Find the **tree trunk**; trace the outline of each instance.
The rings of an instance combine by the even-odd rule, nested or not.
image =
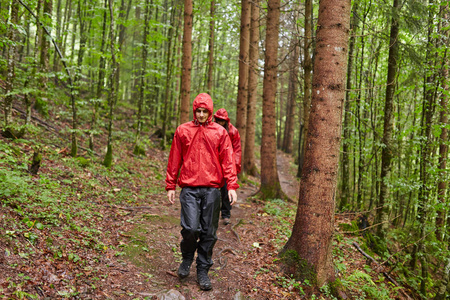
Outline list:
[[[266,199],[286,198],[281,189],[277,169],[277,161],[276,154],[277,150],[276,127],[276,99],[277,77],[277,62],[279,31],[280,0],[269,0],[268,5],[267,23],[265,47],[265,64],[263,86],[263,111],[262,128],[261,155],[264,159],[261,160],[261,185],[259,193],[261,198]]]
[[[166,132],[168,117],[167,115],[168,113],[169,100],[170,84],[172,80],[171,76],[172,64],[172,46],[171,44],[172,40],[173,26],[170,26],[168,33],[168,51],[166,63],[166,72],[167,76],[165,82],[164,110],[164,113],[162,123],[162,148],[164,149],[166,146],[167,135]],[[173,24],[174,18],[176,12],[172,10],[171,17],[171,24]],[[173,0],[172,3],[173,5]]]
[[[391,21],[391,27],[390,34],[387,82],[384,111],[384,128],[382,140],[383,147],[382,150],[381,165],[380,192],[378,206],[381,207],[377,212],[376,223],[383,223],[378,227],[377,234],[381,242],[385,243],[385,238],[388,227],[389,208],[388,204],[389,198],[389,180],[392,166],[391,165],[391,160],[393,156],[393,148],[394,144],[392,140],[393,130],[393,106],[394,96],[397,74],[397,64],[399,47],[398,40],[399,25],[395,15]],[[399,0],[394,0],[392,10],[394,12],[399,8]]]
[[[291,52],[289,74],[288,91],[287,108],[286,113],[287,117],[285,129],[284,131],[283,146],[282,148],[285,153],[291,154],[293,149],[294,125],[296,113],[296,104],[298,84],[298,72],[299,51],[298,46],[296,42],[291,41],[293,44],[293,51]]]
[[[109,0],[110,24],[110,35],[111,65],[110,85],[109,104],[109,119],[108,128],[107,147],[107,151],[103,163],[104,166],[108,168],[112,166],[112,128],[114,105],[116,103],[117,95],[116,89],[118,85],[118,74],[117,70],[119,67],[116,58],[115,33],[114,35],[115,30],[114,19],[113,0]]]
[[[135,137],[133,154],[139,154],[141,146],[140,145],[140,138],[142,127],[142,117],[145,100],[146,80],[146,74],[148,51],[148,42],[147,38],[149,31],[149,19],[151,15],[150,8],[150,1],[146,0],[145,3],[144,21],[143,25],[144,27],[142,38],[142,57],[140,76],[140,81],[138,102],[137,123],[136,133]]]
[[[246,144],[244,148],[245,154],[243,158],[243,169],[248,175],[255,176],[259,173],[256,165],[255,152],[255,140],[256,112],[257,96],[258,74],[259,70],[258,66],[259,52],[259,16],[260,18],[259,0],[255,0],[251,5],[251,20],[250,35],[249,58],[249,71],[248,96],[247,115],[246,136],[245,140]]]
[[[192,0],[184,0],[184,31],[182,45],[182,66],[181,85],[180,98],[181,96],[180,115],[180,124],[184,123],[189,121],[190,103],[191,74],[191,61],[192,43],[193,15],[193,5]]]
[[[449,76],[449,69],[448,53],[445,55],[443,65],[443,73],[442,77],[443,84],[442,88],[444,92],[441,96],[440,103],[440,116],[439,121],[441,128],[439,151],[439,168],[441,175],[438,185],[438,201],[444,206],[446,202],[447,180],[446,180],[448,172],[446,169],[446,165],[448,157],[448,132],[447,128],[448,122],[448,96],[447,94],[449,90],[448,84]],[[444,238],[444,227],[445,209],[438,209],[436,220],[436,235],[438,240],[442,241]],[[444,45],[449,46],[449,30],[446,28],[443,34],[446,38]],[[448,3],[443,9],[443,20],[448,20]],[[448,27],[448,21],[444,21],[443,28]],[[446,225],[450,227],[450,224]]]
[[[16,41],[16,31],[15,26],[18,22],[18,14],[19,6],[18,1],[12,0],[11,7],[10,24],[8,27],[7,35],[9,40],[11,42],[8,47],[7,58],[7,66],[6,83],[4,103],[4,130],[8,130],[8,129],[12,124],[13,119],[12,114],[12,105],[14,97],[11,93],[14,88],[15,71]]]
[[[350,173],[349,166],[350,162],[349,158],[350,146],[350,135],[351,127],[350,129],[351,119],[350,96],[350,92],[352,88],[352,77],[355,41],[356,30],[358,26],[358,15],[357,17],[359,1],[355,1],[353,5],[353,11],[351,23],[351,34],[349,46],[347,73],[346,94],[344,116],[344,123],[343,128],[344,134],[342,160],[342,189],[339,205],[339,211],[348,208],[350,195],[349,185],[350,179]]]
[[[215,1],[211,0],[210,13],[210,32],[208,50],[208,63],[207,84],[207,91],[210,95],[212,94],[213,80],[214,55],[214,36],[215,16]]]
[[[294,274],[295,278],[302,280],[307,279],[319,287],[328,282],[334,281],[334,270],[332,262],[332,238],[334,230],[334,220],[335,198],[341,134],[342,116],[345,95],[347,63],[347,54],[351,1],[321,0],[319,8],[316,56],[314,70],[311,116],[309,122],[309,131],[307,136],[305,158],[301,179],[297,213],[291,236],[284,248],[282,255],[287,274]]]
[[[304,85],[303,110],[302,121],[298,123],[300,123],[300,137],[303,141],[303,144],[299,145],[299,162],[298,166],[297,177],[301,177],[302,170],[304,159],[305,147],[305,143],[308,132],[311,99],[312,77],[312,59],[311,55],[312,41],[312,0],[305,0],[305,23],[304,52],[304,60],[303,64],[304,72]]]
[[[104,4],[104,8],[102,24],[102,36],[101,45],[99,50],[102,55],[100,57],[98,71],[98,78],[96,90],[96,101],[94,104],[90,128],[89,141],[89,149],[94,152],[94,133],[97,127],[97,121],[98,117],[99,103],[100,99],[102,99],[104,87],[105,69],[105,58],[104,51],[105,53],[106,30],[107,12],[108,0],[105,0]]]
[[[236,118],[235,125],[239,132],[241,137],[242,159],[243,161],[245,158],[246,134],[247,116],[248,94],[248,80],[249,70],[248,66],[250,41],[250,31],[251,9],[251,5],[249,0],[241,0],[241,12],[240,35],[239,67],[238,93],[237,97]]]

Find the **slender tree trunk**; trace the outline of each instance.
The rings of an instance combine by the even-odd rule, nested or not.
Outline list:
[[[287,116],[286,126],[284,132],[283,146],[282,148],[284,152],[290,154],[293,150],[294,124],[296,113],[296,100],[298,95],[297,91],[298,87],[299,51],[297,43],[293,43],[293,50],[291,54],[291,60],[289,72],[288,95],[287,104],[287,108],[286,112]]]
[[[110,83],[109,106],[109,118],[108,129],[107,148],[107,152],[104,159],[103,164],[105,166],[108,168],[112,165],[112,124],[113,120],[114,104],[116,103],[117,95],[116,89],[118,85],[118,80],[119,80],[117,71],[119,67],[116,59],[115,30],[114,14],[113,5],[113,0],[109,0],[110,24],[110,39],[111,61],[111,67],[112,69],[110,77]]]
[[[184,0],[184,30],[182,46],[182,64],[181,85],[180,98],[181,96],[180,115],[180,124],[184,123],[189,121],[190,101],[191,75],[191,63],[192,43],[193,15],[193,5],[192,0]]]
[[[18,22],[18,16],[19,6],[18,1],[12,0],[11,5],[10,23],[7,32],[8,38],[11,42],[8,47],[7,58],[7,66],[6,83],[4,103],[4,130],[10,130],[8,129],[12,124],[13,119],[12,114],[12,105],[14,97],[11,93],[14,88],[15,70],[16,48],[15,44],[16,40],[16,31],[15,26]]]
[[[382,142],[383,144],[381,162],[381,182],[378,206],[381,207],[377,212],[377,221],[382,224],[378,227],[377,234],[382,242],[384,243],[387,230],[389,226],[388,220],[389,214],[389,182],[391,170],[391,160],[393,156],[393,147],[394,145],[392,140],[393,130],[393,104],[395,88],[395,84],[397,76],[397,64],[399,47],[398,42],[399,23],[395,16],[391,19],[391,25],[389,47],[388,69],[384,113],[384,126]],[[399,8],[399,0],[394,0],[392,10],[395,11]]]
[[[343,128],[344,134],[342,160],[342,191],[339,203],[339,211],[348,208],[350,196],[349,181],[350,183],[350,171],[349,167],[350,161],[349,157],[350,151],[350,136],[351,130],[350,126],[351,122],[351,117],[350,92],[352,88],[352,77],[354,54],[356,30],[358,26],[358,15],[357,17],[359,1],[355,1],[353,5],[353,14],[351,22],[351,33],[349,47],[348,62],[347,71],[346,94],[344,114],[344,121]]]
[[[236,121],[235,125],[239,132],[241,137],[242,160],[245,160],[246,132],[247,118],[248,90],[248,74],[249,70],[248,66],[249,62],[250,32],[251,8],[250,0],[241,0],[241,12],[240,35],[239,65],[239,74],[238,89],[236,113]]]
[[[448,82],[449,78],[449,70],[448,49],[445,54],[443,65],[443,73],[442,77],[444,94],[443,92],[440,99],[440,116],[439,121],[441,128],[439,151],[439,168],[441,175],[438,185],[438,200],[443,206],[446,202],[446,197],[448,177],[448,171],[446,170],[448,155],[448,132],[447,128],[448,122],[448,98],[447,94],[449,90]],[[441,241],[444,240],[444,231],[445,209],[438,209],[436,220],[436,233],[437,239]],[[448,3],[443,9],[443,20],[448,20]],[[447,28],[443,34],[446,38],[444,45],[449,46],[449,31]],[[444,21],[443,27],[445,28],[449,25],[448,21]],[[446,225],[450,227],[450,224]]]
[[[251,19],[250,36],[249,59],[249,73],[248,96],[247,116],[246,137],[245,154],[243,158],[244,163],[243,168],[248,175],[256,176],[258,173],[255,156],[255,140],[256,112],[257,96],[258,76],[259,68],[258,70],[259,48],[259,19],[260,13],[259,4],[259,0],[255,0],[251,5]]]
[[[311,100],[312,76],[312,59],[311,55],[312,41],[312,0],[305,0],[305,23],[304,52],[304,60],[303,64],[304,72],[304,78],[303,109],[302,122],[300,122],[300,136],[303,140],[303,145],[299,145],[299,162],[297,174],[297,177],[301,177],[302,169],[304,161],[305,143],[306,138],[308,133],[309,119]]]
[[[211,0],[210,13],[210,32],[208,50],[208,63],[207,84],[207,92],[211,95],[212,93],[213,81],[213,77],[214,55],[214,39],[215,33],[214,35],[215,17],[215,1]]]
[[[306,143],[305,161],[303,166],[297,213],[291,236],[285,247],[283,256],[287,274],[293,274],[296,279],[307,279],[319,287],[328,282],[334,281],[335,272],[332,261],[332,238],[334,230],[334,215],[342,121],[342,114],[345,95],[347,63],[347,51],[350,26],[350,15],[351,3],[347,0],[321,0],[319,7],[316,56],[314,70],[311,115]],[[295,264],[288,263],[291,258],[295,258]]]
[[[168,113],[170,85],[169,85],[172,80],[171,75],[172,64],[171,66],[172,58],[172,46],[171,44],[172,40],[173,26],[170,26],[168,33],[168,51],[166,63],[166,70],[167,78],[166,76],[164,103],[164,112],[162,124],[162,132],[163,136],[162,141],[162,148],[164,149],[166,146],[167,135],[166,133],[168,117],[167,115]],[[174,21],[175,12],[173,11],[171,15],[171,25]],[[173,7],[173,0],[172,5]]]
[[[267,199],[286,198],[281,189],[277,170],[277,161],[276,154],[277,150],[276,127],[276,99],[277,77],[277,61],[279,32],[280,0],[269,0],[268,5],[267,23],[265,47],[265,65],[263,85],[263,111],[262,128],[261,155],[264,159],[261,160],[261,185],[259,193],[262,199]]]

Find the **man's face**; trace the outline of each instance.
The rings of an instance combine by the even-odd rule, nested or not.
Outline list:
[[[219,118],[215,119],[216,122],[222,126],[226,126],[225,125],[227,121],[222,119],[217,119]]]
[[[210,113],[209,112],[206,108],[205,108],[199,107],[201,108],[197,108],[195,112],[196,118],[197,119],[199,123],[203,123],[207,121]]]

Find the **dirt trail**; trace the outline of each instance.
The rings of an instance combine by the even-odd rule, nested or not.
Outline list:
[[[214,264],[209,274],[214,288],[210,291],[201,291],[196,280],[195,262],[192,267],[190,276],[182,281],[177,278],[176,272],[181,260],[179,245],[181,238],[179,222],[180,205],[177,201],[173,206],[168,204],[165,193],[158,194],[155,198],[152,209],[136,215],[135,219],[141,220],[130,227],[122,242],[126,247],[125,263],[129,272],[122,274],[125,286],[121,286],[121,291],[117,291],[122,297],[127,294],[123,291],[128,291],[139,297],[154,299],[162,292],[176,290],[187,299],[239,299],[239,293],[253,299],[273,299],[278,297],[263,287],[258,285],[254,279],[257,273],[272,264],[277,252],[269,241],[274,235],[269,218],[262,210],[263,204],[250,201],[247,199],[257,191],[258,187],[246,183],[238,191],[238,200],[231,212],[231,224],[225,225],[220,221],[217,234],[218,240],[215,246],[213,256]],[[298,182],[293,175],[292,158],[280,152],[278,158],[279,175],[283,190],[291,199],[296,200],[298,193]],[[177,198],[180,193],[177,188]]]

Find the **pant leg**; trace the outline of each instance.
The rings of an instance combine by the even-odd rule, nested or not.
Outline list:
[[[227,185],[225,182],[225,185],[220,189],[221,195],[221,214],[222,218],[230,218],[231,216],[231,211],[232,207],[230,203],[228,195]]]
[[[197,249],[198,245],[198,239],[200,235],[200,225],[201,205],[200,188],[184,187],[180,194],[181,212],[180,221],[182,228],[181,232],[182,240],[180,244],[180,248],[183,258],[183,259],[193,261],[195,253]]]
[[[200,237],[197,248],[197,269],[204,269],[208,270],[213,264],[212,258],[213,248],[217,240],[217,237],[216,233],[218,226],[220,211],[220,190],[216,188],[202,188],[204,192],[202,197],[200,221],[201,232],[200,233]]]

